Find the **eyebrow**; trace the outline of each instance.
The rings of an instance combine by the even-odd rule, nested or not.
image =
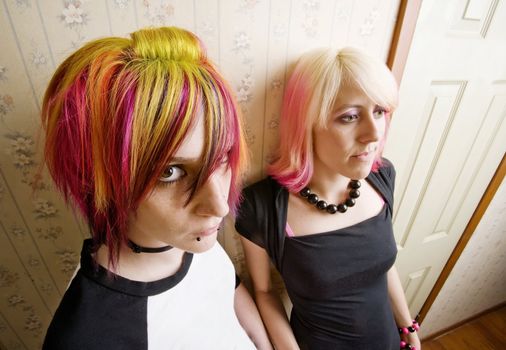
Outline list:
[[[195,163],[200,161],[201,159],[197,157],[192,158],[190,157],[174,157],[170,159],[170,163]]]
[[[345,104],[340,106],[333,111],[338,112],[344,109],[350,108],[354,108],[359,109],[363,108],[363,105],[355,104]],[[380,107],[384,108],[381,105],[377,104],[375,104],[375,108]]]
[[[344,110],[352,108],[359,109],[360,107],[359,105],[345,104],[332,109],[332,113],[340,114],[340,113],[344,112]]]
[[[362,106],[357,104],[353,105],[354,104],[346,104],[342,105],[338,106],[339,107],[335,109],[335,111],[339,111],[343,109],[350,108],[362,108]]]

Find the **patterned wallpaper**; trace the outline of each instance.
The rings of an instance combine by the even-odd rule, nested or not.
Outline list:
[[[461,321],[468,319],[485,310],[506,302],[506,241],[506,182],[504,179],[476,229],[425,318],[420,336],[425,337],[450,327]]]
[[[88,40],[104,36],[123,36],[144,26],[177,25],[196,32],[204,41],[210,55],[231,83],[246,117],[247,142],[252,152],[252,166],[249,181],[262,177],[264,166],[276,144],[279,108],[287,70],[300,53],[312,47],[352,44],[361,47],[386,60],[400,0],[165,0],[58,0],[1,0],[0,8],[0,349],[39,349],[47,326],[78,261],[82,239],[87,236],[86,227],[62,201],[44,172],[41,178],[33,181],[41,162],[41,141],[39,137],[39,115],[44,88],[56,67],[68,54]],[[229,221],[220,239],[240,272],[244,276],[244,262],[237,237]]]

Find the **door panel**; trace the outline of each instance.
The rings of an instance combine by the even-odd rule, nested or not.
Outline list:
[[[394,228],[399,250],[397,265],[412,314],[418,313],[452,252],[506,150],[506,5],[497,1],[441,1],[425,0],[422,4],[400,90],[400,105],[393,118],[385,154],[396,166],[398,172],[394,221]]]

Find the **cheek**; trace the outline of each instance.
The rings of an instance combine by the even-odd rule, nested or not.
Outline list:
[[[224,197],[228,197],[228,195],[230,191],[232,176],[232,172],[230,168],[228,167],[226,171],[224,171],[222,178],[222,182],[221,186],[224,196]]]
[[[322,139],[322,143],[321,147],[327,150],[327,152],[337,152],[345,150],[348,146],[351,141],[352,141],[350,137],[351,133],[336,128],[330,131],[326,134],[324,139]]]
[[[339,158],[346,154],[350,146],[348,140],[345,136],[345,134],[342,130],[332,129],[325,132],[320,132],[317,136],[316,134],[313,142],[314,146],[314,155],[321,160],[328,162],[335,162]]]
[[[382,138],[386,135],[385,134],[387,127],[387,123],[386,118],[382,118],[378,120],[377,127]]]
[[[162,220],[171,214],[176,206],[176,203],[174,203],[174,195],[173,195],[164,192],[168,192],[164,188],[160,188],[155,190],[139,207],[137,211],[138,218],[148,223],[152,220]]]
[[[344,132],[336,127],[330,126],[328,129],[322,130],[314,134],[314,143],[316,147],[321,149],[330,148],[334,145],[342,144]]]

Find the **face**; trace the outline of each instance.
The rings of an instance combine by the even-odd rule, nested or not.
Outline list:
[[[326,127],[322,128],[316,127],[313,133],[314,155],[314,169],[315,173],[339,174],[351,179],[364,179],[370,172],[374,161],[377,155],[380,143],[385,134],[386,122],[385,118],[386,112],[385,108],[377,105],[357,86],[351,83],[344,83],[336,100],[332,113],[328,117]]]
[[[223,218],[229,212],[228,197],[231,181],[231,171],[225,155],[222,164],[209,178],[205,184],[195,193],[190,202],[186,204],[188,196],[188,189],[197,175],[202,165],[201,158],[204,147],[204,123],[202,115],[194,129],[190,131],[180,148],[176,153],[152,192],[140,204],[136,214],[132,214],[129,223],[129,238],[140,245],[150,247],[170,245],[186,251],[197,253],[210,249],[216,242],[217,232]]]

